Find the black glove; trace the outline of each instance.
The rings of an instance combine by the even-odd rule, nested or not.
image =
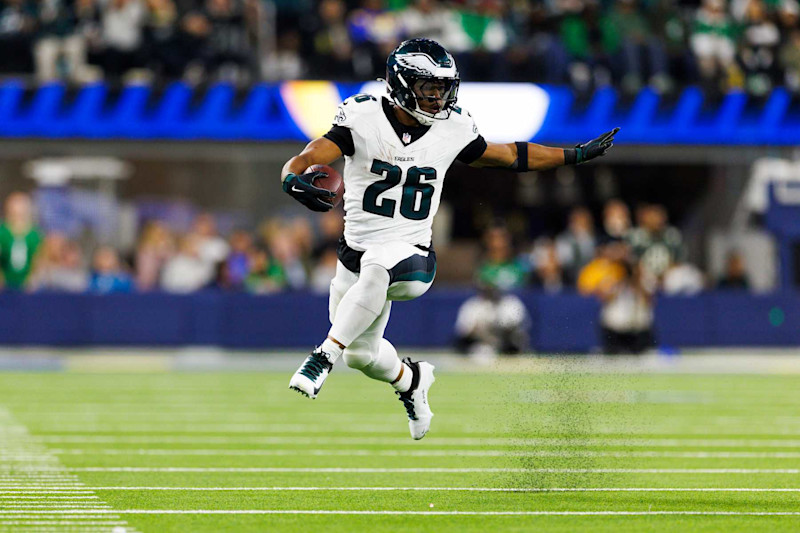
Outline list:
[[[319,178],[326,177],[327,173],[317,171],[300,175],[288,174],[282,185],[283,190],[312,211],[325,212],[333,208],[333,204],[330,200],[336,196],[333,192],[317,187],[313,185],[313,180]]]
[[[576,145],[574,149],[565,149],[565,164],[580,164],[605,154],[613,145],[614,136],[621,129],[618,127],[586,143]]]

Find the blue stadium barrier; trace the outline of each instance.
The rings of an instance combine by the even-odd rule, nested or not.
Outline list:
[[[0,138],[81,138],[205,140],[304,141],[319,134],[340,100],[358,92],[377,89],[374,84],[321,82],[330,86],[330,91],[305,91],[314,82],[262,83],[253,86],[238,100],[234,86],[221,82],[202,89],[194,88],[182,82],[174,82],[154,101],[154,91],[146,85],[129,85],[114,97],[104,83],[94,83],[80,88],[74,98],[62,83],[48,83],[37,88],[31,98],[26,97],[26,88],[17,80],[0,81]],[[629,103],[612,88],[600,88],[586,105],[579,102],[569,88],[558,86],[537,86],[544,96],[527,104],[538,107],[509,118],[516,121],[528,119],[539,128],[530,140],[551,143],[572,143],[596,136],[598,132],[617,126],[624,128],[617,142],[630,144],[743,145],[800,145],[800,110],[785,88],[777,88],[765,99],[756,100],[741,92],[730,92],[718,104],[707,100],[697,87],[686,87],[674,101],[667,101],[649,88],[644,89]],[[509,91],[509,84],[483,84],[480,98],[504,102],[503,91]],[[502,132],[483,127],[476,112],[479,127],[488,139],[502,137]],[[502,120],[491,127],[502,128]],[[480,85],[465,83],[464,88]],[[535,116],[544,117],[539,125]]]
[[[53,294],[26,294],[8,292],[0,294],[0,345],[102,346],[125,345],[154,346],[209,345],[235,349],[308,349],[328,330],[327,297],[303,293],[291,293],[266,296],[209,292],[187,295],[147,294],[81,295]],[[656,309],[656,333],[660,345],[667,347],[800,346],[800,296],[793,293],[759,296],[734,291],[708,293],[692,297],[660,297]],[[519,294],[530,311],[532,323],[530,332],[532,347],[540,353],[588,352],[599,347],[598,320],[599,304],[594,300],[571,294],[548,295],[538,292],[524,292]],[[415,301],[394,303],[386,337],[399,346],[446,348],[452,344],[453,328],[459,307],[473,292],[466,290],[437,290]]]

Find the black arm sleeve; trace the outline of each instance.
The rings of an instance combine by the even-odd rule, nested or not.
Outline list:
[[[338,146],[344,155],[351,156],[354,154],[354,146],[351,129],[341,126],[335,125],[322,137],[324,137],[333,142]]]
[[[488,145],[484,138],[480,135],[477,137],[460,152],[456,158],[459,161],[466,164],[470,164],[480,158],[486,150]]]

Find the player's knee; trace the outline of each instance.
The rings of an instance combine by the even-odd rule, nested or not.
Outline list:
[[[345,362],[349,367],[357,370],[361,370],[370,365],[373,361],[372,353],[367,343],[361,343],[357,341],[346,348],[343,353],[343,357]]]

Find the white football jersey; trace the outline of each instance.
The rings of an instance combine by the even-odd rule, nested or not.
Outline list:
[[[480,135],[471,116],[464,109],[455,108],[448,119],[435,121],[428,131],[414,141],[404,135],[406,143],[400,138],[385,114],[381,100],[368,95],[357,95],[347,99],[340,106],[333,125],[347,127],[352,133],[354,155],[345,157],[344,179],[345,239],[350,248],[364,252],[370,245],[396,241],[425,246],[431,245],[432,221],[439,207],[445,174],[461,151]]]

